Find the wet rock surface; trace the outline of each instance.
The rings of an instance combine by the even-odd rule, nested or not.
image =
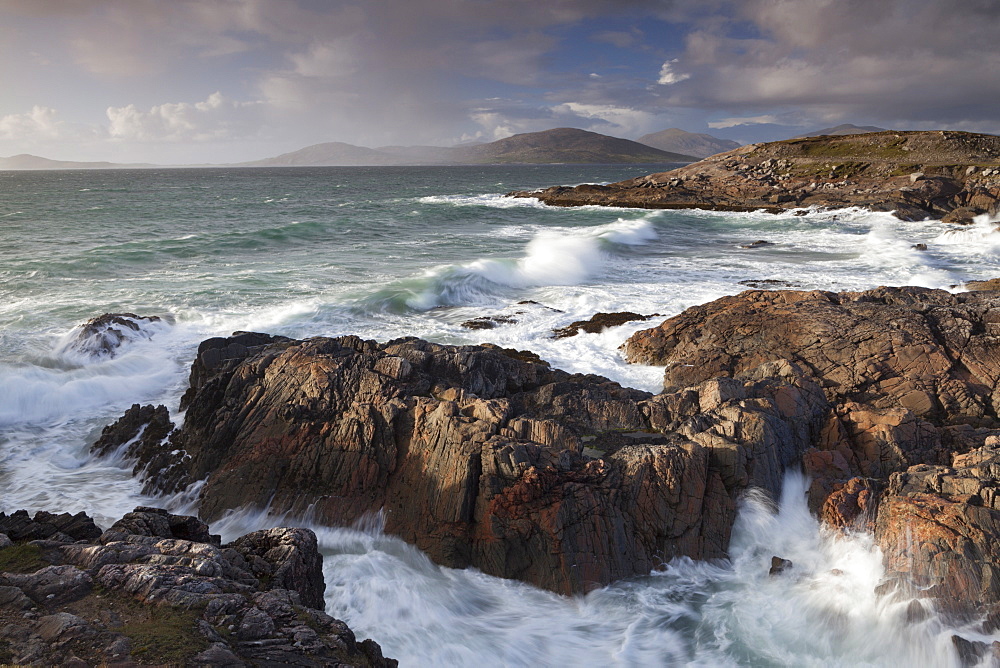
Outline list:
[[[360,643],[345,624],[322,612],[324,582],[315,536],[309,530],[281,528],[254,532],[223,546],[200,520],[141,506],[95,538],[75,540],[61,532],[43,540],[26,537],[48,532],[47,513],[25,522],[26,513],[15,513],[23,538],[0,547],[0,663],[47,665],[197,665],[396,666],[396,661],[383,658],[379,646],[370,639]]]
[[[94,357],[115,357],[123,345],[131,341],[151,338],[154,332],[150,325],[161,324],[165,321],[159,316],[141,316],[134,313],[107,313],[92,319],[80,326],[71,340],[66,343],[63,349]]]
[[[903,219],[918,220],[948,216],[948,223],[969,224],[976,215],[1000,210],[1000,140],[996,136],[952,131],[918,132],[887,131],[856,135],[811,137],[744,146],[677,169],[607,185],[556,186],[545,190],[510,193],[518,197],[534,197],[554,206],[596,205],[672,209],[695,208],[726,211],[766,210],[774,213],[802,207],[842,208],[855,205],[879,211],[891,211]]]
[[[385,529],[416,545],[441,564],[458,567],[472,565],[496,576],[516,578],[560,592],[579,592],[655,568],[672,557],[716,558],[726,555],[737,496],[750,484],[778,493],[784,467],[795,464],[819,433],[828,404],[820,388],[792,365],[779,365],[740,381],[725,379],[654,397],[596,376],[569,374],[552,368],[532,354],[486,346],[444,346],[410,338],[380,344],[351,337],[272,341],[259,346],[217,339],[203,347],[228,351],[209,366],[203,353],[193,365],[184,426],[162,443],[134,454],[142,460],[173,456],[169,466],[148,469],[147,488],[170,493],[201,480],[200,509],[210,519],[232,508],[270,506],[274,511],[310,512],[322,522],[342,526],[384,509]]]
[[[828,404],[820,434],[801,460],[812,481],[810,505],[830,527],[875,531],[891,575],[956,614],[980,614],[1000,604],[998,557],[1000,553],[1000,504],[995,499],[1000,469],[1000,395],[996,391],[1000,370],[1000,296],[991,291],[959,293],[908,287],[841,293],[815,291],[747,292],[690,309],[654,328],[636,333],[623,347],[629,360],[665,366],[665,391],[669,393],[696,383],[720,382],[718,376],[740,380],[757,373],[761,364],[792,363],[821,388]]]

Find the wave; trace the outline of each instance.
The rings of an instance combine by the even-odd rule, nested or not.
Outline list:
[[[449,204],[455,206],[481,206],[504,209],[517,208],[541,208],[546,206],[536,198],[516,198],[494,193],[474,195],[438,195],[421,197],[417,200],[423,204]]]
[[[516,259],[479,259],[465,264],[440,266],[428,270],[421,276],[399,281],[362,300],[364,306],[392,312],[425,311],[436,307],[491,303],[498,296],[512,289],[578,285],[601,272],[609,258],[628,247],[644,245],[656,239],[657,235],[653,225],[654,213],[637,220],[618,219],[615,223],[581,229],[561,228],[545,229],[538,232],[527,245],[523,257]]]

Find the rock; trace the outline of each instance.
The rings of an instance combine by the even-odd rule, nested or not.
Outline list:
[[[923,243],[912,244],[911,248],[915,250],[922,251],[926,251],[929,249],[928,248],[927,244]]]
[[[826,498],[820,514],[821,520],[828,525],[842,529],[859,528],[873,530],[882,486],[879,481],[869,478],[853,477],[845,483],[836,484],[833,491]]]
[[[984,212],[975,208],[967,207],[961,207],[948,212],[942,219],[942,223],[964,225],[970,225],[974,223],[974,218]]]
[[[163,321],[159,316],[140,316],[133,313],[108,313],[93,319],[81,326],[73,338],[64,346],[63,351],[71,351],[93,357],[115,357],[122,345],[128,342],[152,337],[156,329],[150,326]]]
[[[0,533],[0,549],[12,546],[14,544],[12,540],[4,533]]]
[[[3,581],[7,584],[17,587],[36,603],[44,603],[55,604],[74,601],[87,595],[93,589],[93,579],[88,573],[72,565],[51,565],[30,574],[4,574]]]
[[[129,536],[145,536],[177,539],[219,545],[221,541],[220,537],[209,533],[207,524],[194,517],[174,515],[163,509],[139,506],[120,519],[99,537],[100,542],[104,544],[124,540]]]
[[[740,248],[745,249],[749,249],[761,247],[766,246],[774,245],[773,242],[768,241],[764,240],[758,240],[746,244],[740,245]]]
[[[1000,603],[1000,485],[1000,451],[994,446],[986,446],[955,459],[953,467],[922,464],[894,474],[879,506],[875,530],[876,538],[884,553],[888,570],[910,579],[930,596],[936,597],[946,609],[967,612]]]
[[[172,469],[148,471],[147,487],[171,493],[202,479],[200,509],[210,519],[232,508],[269,506],[274,512],[310,512],[321,522],[342,526],[384,509],[386,530],[416,545],[437,562],[452,567],[474,566],[494,575],[521,579],[562,593],[579,592],[652,569],[673,556],[715,558],[726,555],[737,496],[751,484],[777,495],[785,466],[793,466],[819,434],[828,405],[821,389],[791,365],[765,365],[756,377],[705,384],[654,398],[595,376],[572,375],[553,369],[533,354],[485,346],[444,346],[408,338],[381,344],[352,337],[277,340],[231,357],[209,369],[201,358],[193,365],[185,422],[159,449],[187,453]],[[266,553],[241,553],[256,578],[268,570],[252,558]],[[385,373],[394,360],[406,360],[406,373]],[[583,436],[595,452],[605,452],[598,460],[583,454]],[[235,349],[219,340],[212,349]]]
[[[373,641],[358,642],[346,624],[304,604],[305,598],[322,606],[325,586],[314,534],[306,529],[275,528],[244,536],[225,548],[199,540],[211,536],[206,525],[195,518],[178,516],[142,506],[118,522],[96,542],[33,541],[54,563],[33,573],[0,573],[0,657],[7,663],[46,665],[203,665],[396,666]],[[197,541],[176,537],[184,531]],[[243,568],[254,568],[260,578]]]
[[[517,323],[517,319],[511,315],[493,315],[491,316],[482,316],[463,322],[460,326],[467,329],[480,330],[493,329],[500,325]]]
[[[319,553],[315,533],[304,529],[268,529],[247,534],[227,546],[241,554],[252,565],[255,557],[267,563],[268,567],[266,574],[271,587],[298,592],[303,605],[321,610],[324,606],[325,585],[322,575],[322,558]]]
[[[647,320],[654,316],[647,316],[631,312],[618,312],[616,313],[597,313],[588,320],[574,322],[565,327],[553,330],[555,339],[575,336],[581,331],[588,333],[602,333],[606,328],[619,326],[628,322],[640,320]]]
[[[81,512],[74,515],[63,513],[57,515],[39,510],[32,519],[25,510],[19,510],[8,516],[0,511],[0,531],[12,541],[55,540],[70,542],[77,540],[95,540],[102,532],[87,515]]]
[[[961,666],[966,667],[970,667],[978,665],[989,648],[983,641],[971,641],[963,637],[954,634],[951,638],[953,644],[958,654]]]
[[[655,328],[635,333],[623,346],[628,361],[666,366],[664,387],[668,392],[717,376],[738,377],[766,361],[786,359],[803,364],[825,389],[829,399],[837,404],[851,402],[874,409],[907,409],[916,417],[940,422],[990,420],[1000,406],[1000,396],[993,393],[1000,370],[993,340],[1000,332],[1000,299],[988,293],[951,294],[944,291],[910,287],[839,293],[815,291],[750,291],[692,308]]]
[[[769,570],[769,577],[773,577],[781,575],[793,567],[793,563],[789,560],[781,558],[777,556],[772,556],[770,569]]]

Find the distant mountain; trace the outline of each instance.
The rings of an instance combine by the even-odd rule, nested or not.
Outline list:
[[[834,135],[833,136],[860,134],[885,131],[888,129],[874,126],[858,126],[851,124],[844,124],[833,127],[821,129],[805,134],[798,135],[793,138],[803,138]]]
[[[85,162],[53,160],[28,154],[21,154],[0,159],[0,170],[46,170],[69,169],[115,169],[144,168],[155,167],[150,164],[125,164],[106,162]]]
[[[453,162],[467,164],[518,163],[624,163],[694,162],[698,159],[691,155],[664,151],[637,142],[573,128],[558,128],[546,131],[520,134],[486,144],[461,146],[452,148]]]
[[[377,150],[340,142],[329,142],[309,146],[298,150],[273,157],[255,161],[240,163],[232,166],[266,167],[289,166],[374,166],[400,164],[398,157]]]
[[[658,132],[645,135],[636,140],[640,143],[665,151],[680,153],[701,158],[738,148],[741,144],[731,140],[721,139],[708,134],[688,132],[677,128],[672,128]]]

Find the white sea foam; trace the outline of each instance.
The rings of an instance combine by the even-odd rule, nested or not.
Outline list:
[[[537,208],[546,206],[536,198],[514,198],[499,194],[481,194],[479,195],[437,195],[421,197],[417,200],[423,204],[447,204],[455,206],[481,206],[504,209],[513,208]]]

